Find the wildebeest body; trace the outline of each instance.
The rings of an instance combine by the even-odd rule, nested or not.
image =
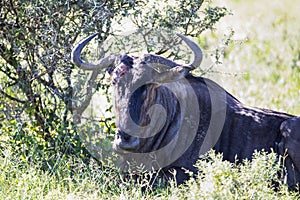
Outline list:
[[[233,162],[240,162],[244,159],[251,160],[254,151],[263,149],[270,153],[272,148],[276,152],[279,144],[282,139],[280,128],[282,122],[294,116],[287,114],[265,109],[252,108],[245,106],[230,94],[226,92],[226,117],[221,135],[214,147],[215,151],[222,153],[224,159]],[[206,83],[208,82],[215,87],[218,87],[223,90],[219,85],[207,79],[200,77],[195,77],[190,74],[187,78],[197,94],[200,112],[200,121],[198,130],[194,141],[186,152],[175,162],[166,168],[165,174],[169,174],[166,171],[173,168],[177,169],[177,175],[176,179],[178,183],[181,183],[188,178],[188,174],[185,173],[185,170],[196,172],[198,170],[193,166],[199,158],[199,151],[208,128],[211,118],[214,113],[211,113],[211,98]]]
[[[126,164],[134,160],[139,160],[149,168],[156,167],[165,178],[173,178],[172,170],[176,170],[176,180],[179,184],[190,178],[186,171],[198,172],[195,166],[200,154],[204,152],[203,147],[212,147],[218,152],[222,153],[225,160],[241,162],[244,158],[250,160],[255,150],[264,150],[268,152],[272,149],[280,155],[288,155],[285,165],[287,169],[287,181],[290,187],[300,182],[299,170],[300,162],[300,132],[300,124],[299,119],[291,115],[270,110],[247,107],[240,102],[216,83],[209,79],[193,76],[189,72],[199,66],[202,60],[202,52],[198,45],[184,36],[178,34],[192,50],[194,54],[194,60],[189,65],[180,65],[168,59],[155,55],[146,55],[140,58],[131,57],[127,55],[111,55],[100,60],[98,64],[88,63],[81,60],[80,55],[82,48],[97,34],[94,34],[81,42],[73,51],[72,58],[74,63],[85,70],[93,70],[93,75],[97,74],[97,70],[108,68],[113,83],[117,126],[118,130],[114,142],[114,148],[121,156]]]

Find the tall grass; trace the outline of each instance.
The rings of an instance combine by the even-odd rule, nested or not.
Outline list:
[[[147,179],[142,180],[138,182],[124,182],[118,172],[113,168],[100,168],[97,163],[92,162],[87,165],[76,159],[72,160],[60,160],[55,170],[42,170],[41,165],[20,162],[12,155],[6,155],[0,158],[0,199],[171,199],[256,199],[297,199],[297,192],[289,192],[287,187],[277,175],[282,169],[274,153],[268,154],[264,152],[255,152],[253,162],[245,160],[243,164],[237,165],[222,160],[222,156],[211,151],[200,160],[197,164],[199,171],[195,178],[191,178],[185,185],[178,186],[173,182],[167,187],[152,189],[152,187],[146,187],[149,183]],[[279,183],[274,186],[274,182]],[[142,191],[142,187],[147,189]]]

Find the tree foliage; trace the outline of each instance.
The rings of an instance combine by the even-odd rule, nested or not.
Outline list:
[[[26,156],[32,154],[32,150],[58,149],[64,152],[71,152],[75,149],[82,153],[82,146],[73,129],[72,116],[72,102],[74,90],[71,75],[77,70],[70,61],[71,48],[83,37],[95,32],[99,32],[99,41],[103,42],[109,35],[114,35],[117,31],[113,29],[113,24],[124,23],[124,19],[129,20],[136,28],[153,31],[163,29],[180,32],[192,36],[199,36],[204,30],[213,28],[214,24],[227,14],[226,8],[211,7],[209,3],[200,0],[176,1],[172,4],[167,1],[154,1],[132,0],[128,1],[122,0],[107,1],[103,0],[69,0],[65,1],[57,0],[44,1],[40,0],[2,0],[0,4],[0,97],[0,118],[2,122],[1,128],[2,134],[0,141],[1,148],[7,148],[6,143],[13,143],[14,148]],[[151,37],[145,37],[144,43],[150,42]],[[143,31],[143,36],[147,36],[148,31]],[[166,51],[162,48],[160,53]],[[164,6],[160,10],[160,4]]]

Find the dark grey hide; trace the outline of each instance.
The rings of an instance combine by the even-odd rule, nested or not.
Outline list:
[[[291,162],[287,167],[288,173],[288,185],[293,186],[299,179],[299,171],[297,167],[300,165],[300,143],[299,122],[293,122],[299,119],[287,114],[265,109],[252,108],[245,106],[229,93],[225,91],[226,95],[226,117],[222,132],[218,141],[214,147],[215,151],[223,153],[224,159],[235,163],[235,157],[240,162],[246,158],[250,160],[255,150],[264,150],[268,152],[272,149],[283,155],[284,152],[278,150],[278,145],[283,143]],[[147,108],[155,104],[160,104],[165,108],[168,114],[166,123],[161,131],[152,137],[139,139],[139,144],[133,148],[130,144],[128,147],[124,144],[122,150],[141,153],[150,152],[161,148],[167,145],[175,136],[180,126],[180,106],[175,96],[166,87],[151,83],[143,86],[134,92],[130,99],[129,107],[131,116],[136,123],[141,125],[149,123],[149,119],[147,115]],[[200,116],[200,120],[196,137],[190,146],[183,155],[170,165],[162,169],[162,173],[165,177],[169,178],[173,177],[172,170],[176,169],[176,181],[180,184],[189,178],[186,170],[196,172],[194,165],[199,158],[199,151],[211,120],[211,99],[207,83],[224,91],[220,86],[210,80],[189,74],[185,77],[196,93],[199,104]],[[125,143],[135,142],[136,138],[131,136],[122,130],[122,124],[119,124],[119,130],[116,136]],[[140,65],[142,73],[144,66]],[[129,71],[133,66],[128,66]],[[297,175],[296,180],[293,175]],[[127,83],[118,83],[123,85]],[[168,153],[172,154],[172,150]],[[125,153],[124,158],[127,158]]]
[[[189,178],[187,171],[198,172],[194,165],[199,158],[199,152],[204,145],[212,122],[214,126],[221,124],[220,134],[217,139],[212,145],[216,152],[222,153],[225,160],[235,162],[236,157],[240,163],[245,158],[250,160],[255,150],[264,150],[268,152],[272,149],[281,155],[289,155],[286,164],[289,186],[293,186],[299,181],[300,147],[299,119],[291,115],[270,110],[247,107],[240,102],[216,83],[208,79],[191,75],[189,72],[200,65],[202,58],[202,51],[197,45],[181,35],[177,35],[182,38],[194,52],[194,61],[188,65],[181,65],[167,59],[154,55],[146,55],[140,59],[126,55],[111,55],[100,60],[98,64],[84,62],[80,57],[81,49],[97,34],[94,34],[83,41],[73,50],[72,57],[73,63],[85,70],[93,70],[108,69],[112,80],[114,92],[116,121],[118,129],[114,143],[115,150],[123,159],[124,163],[130,162],[136,153],[143,155],[156,151],[172,145],[162,156],[167,161],[180,151],[184,150],[182,154],[167,165],[162,165],[156,161],[154,156],[152,161],[146,158],[144,164],[157,169],[161,166],[160,174],[167,179],[173,178],[172,170],[176,170],[176,180],[179,185]],[[195,129],[195,134],[191,143],[186,139],[191,137],[189,129],[183,129],[183,137],[177,134],[182,126],[187,124]],[[224,104],[224,108],[219,110],[214,108],[212,99],[217,99]],[[201,114],[197,116],[188,116],[194,110],[185,110],[185,107],[194,107]],[[183,98],[181,102],[168,86],[175,88]],[[224,114],[224,121],[212,121],[213,117]],[[155,111],[149,111],[152,105],[160,105]],[[140,129],[131,125],[135,124],[139,127],[146,127],[150,124],[149,128]],[[151,119],[151,112],[157,115]],[[196,103],[192,101],[195,93]],[[161,121],[164,117],[165,121]]]

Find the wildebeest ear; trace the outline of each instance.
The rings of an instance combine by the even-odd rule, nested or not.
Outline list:
[[[153,77],[153,81],[157,82],[158,83],[164,83],[173,82],[181,79],[186,77],[185,76],[191,71],[191,68],[188,66],[179,66],[172,68],[160,73],[155,73],[157,74]]]

